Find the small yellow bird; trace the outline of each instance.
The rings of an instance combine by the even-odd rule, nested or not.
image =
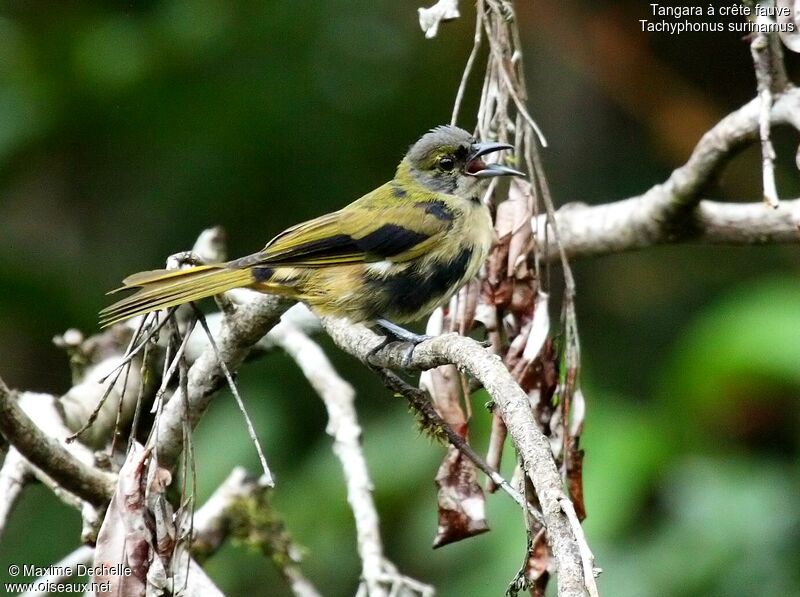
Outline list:
[[[421,318],[448,300],[463,284],[476,275],[490,249],[494,235],[490,212],[481,200],[489,177],[525,174],[501,164],[486,164],[481,157],[513,146],[507,144],[477,142],[467,131],[453,126],[440,126],[423,135],[411,148],[400,163],[392,180],[338,211],[298,224],[277,235],[260,252],[224,263],[203,265],[181,270],[158,270],[141,272],[125,278],[122,289],[139,288],[137,292],[100,312],[103,327],[133,317],[243,287],[304,301],[319,315],[343,316],[353,321],[376,323],[396,338],[413,340],[416,336],[391,322],[405,323]]]

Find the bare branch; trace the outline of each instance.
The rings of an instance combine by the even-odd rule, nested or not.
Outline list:
[[[241,364],[251,349],[277,322],[282,314],[293,302],[278,297],[253,293],[252,301],[238,306],[233,314],[225,317],[215,338],[218,350],[219,360],[215,350],[209,346],[194,362],[188,373],[188,395],[184,401],[179,388],[165,406],[159,421],[155,442],[156,453],[161,464],[167,466],[174,464],[183,447],[182,432],[184,421],[188,421],[191,427],[195,426],[207,407],[214,393],[226,384],[226,378],[219,359],[223,361],[229,370],[234,370]]]
[[[759,132],[762,154],[762,168],[763,200],[769,207],[778,208],[779,202],[775,179],[774,166],[775,152],[771,141],[770,112],[773,102],[773,91],[782,92],[786,82],[781,49],[776,34],[770,34],[760,31],[754,33],[750,46],[757,81],[758,99],[760,103],[759,124]],[[776,65],[780,65],[782,76],[782,82],[778,83],[773,78]],[[762,23],[771,23],[772,19],[765,17],[758,17],[755,22]]]
[[[478,10],[476,16],[476,26],[473,41],[473,46],[466,63],[455,99],[450,124],[456,125],[460,108],[472,70],[480,48],[482,37],[482,22],[484,14],[483,10]]]
[[[760,99],[756,99],[725,117],[704,135],[685,165],[675,170],[666,182],[655,186],[641,195],[597,206],[565,205],[556,214],[562,246],[568,257],[573,258],[615,253],[662,244],[681,242],[699,242],[721,244],[797,243],[799,239],[800,200],[782,202],[778,210],[765,209],[763,203],[751,204],[724,203],[700,200],[700,193],[740,146],[757,138],[759,133]],[[772,125],[785,124],[800,128],[800,89],[793,88],[780,95],[776,100],[770,113]],[[541,244],[546,232],[544,215],[533,219],[534,231]],[[559,257],[554,248],[548,247],[543,259],[554,261]]]
[[[667,228],[657,231],[651,228],[649,220],[657,211],[647,197],[635,197],[625,200],[596,206],[568,205],[561,208],[556,215],[560,230],[562,246],[570,259],[614,254],[653,246],[683,242],[735,245],[795,244],[800,242],[800,199],[782,201],[777,210],[765,209],[764,202],[739,204],[702,200],[684,224],[684,229],[678,233]],[[557,251],[551,247],[542,257],[547,260],[556,262],[559,258]],[[535,220],[538,235],[544,233],[544,215]]]
[[[263,450],[249,415],[231,373],[224,360],[219,353],[219,349],[209,328],[204,315],[193,302],[191,305],[195,312],[207,337],[210,346],[224,375],[230,390],[236,401],[238,407],[243,416],[249,436],[254,445],[261,464],[264,476],[269,486],[274,486],[274,481],[263,452]],[[183,341],[188,342],[190,333],[189,331]]]
[[[757,138],[760,125],[761,102],[757,97],[737,110],[729,114],[703,135],[686,164],[675,170],[665,184],[654,187],[643,196],[652,194],[667,217],[683,208],[692,207],[699,201],[700,193],[724,165],[733,157],[735,150]],[[797,127],[800,107],[800,89],[790,89],[775,99],[770,115],[771,125],[789,124]]]
[[[576,537],[581,554],[581,560],[584,568],[583,570],[586,587],[590,597],[599,597],[598,589],[594,578],[599,575],[601,570],[594,567],[594,556],[586,540],[584,532],[574,506],[569,499],[564,498],[559,501],[563,510],[567,517]]]
[[[355,325],[341,319],[325,318],[322,324],[339,347],[362,361],[378,367],[401,368],[407,365],[414,370],[425,370],[446,364],[455,364],[460,370],[477,378],[492,397],[524,462],[526,474],[530,477],[541,503],[543,517],[556,560],[560,577],[559,596],[583,596],[585,591],[580,550],[572,529],[560,503],[565,497],[548,442],[537,426],[530,408],[527,396],[515,382],[499,357],[491,354],[472,339],[453,334],[446,334],[421,343],[408,355],[409,344],[391,344],[374,355],[369,355],[381,342],[381,338],[362,325]]]
[[[32,464],[39,468],[65,489],[95,505],[101,505],[107,502],[112,493],[114,485],[114,476],[95,470],[81,462],[62,445],[54,439],[48,436],[30,420],[17,403],[15,396],[0,379],[0,431],[8,441]]]
[[[226,235],[224,229],[220,226],[214,226],[201,232],[192,248],[191,252],[197,255],[203,263],[218,263],[226,260]]]
[[[63,487],[45,471],[30,463],[13,445],[9,451],[0,472],[0,537],[2,535],[9,513],[25,484],[35,478],[46,486],[63,502],[70,507],[82,512],[86,524],[97,515],[94,507]],[[35,418],[35,424],[46,437],[64,439],[70,434],[70,430],[62,419],[61,405],[54,395],[41,393],[25,392],[18,395],[17,404],[20,410],[27,415]],[[90,448],[79,442],[70,443],[66,442],[63,448],[78,461],[86,466],[94,467],[95,463],[94,455]],[[84,530],[88,532],[88,525]]]
[[[33,477],[29,465],[25,459],[15,448],[11,446],[0,470],[0,538],[2,537],[11,512],[26,485]]]
[[[287,322],[283,322],[272,330],[273,338],[294,359],[325,404],[329,418],[327,431],[334,439],[333,451],[340,460],[346,481],[348,501],[355,517],[358,550],[362,565],[362,577],[367,595],[377,597],[388,595],[385,584],[395,588],[401,585],[409,585],[405,577],[397,573],[393,566],[388,566],[384,556],[377,512],[372,495],[372,485],[360,441],[361,431],[353,403],[355,395],[353,388],[338,374],[321,348],[305,334]],[[412,585],[430,588],[415,581]]]

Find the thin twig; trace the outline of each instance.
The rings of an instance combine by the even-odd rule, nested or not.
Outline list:
[[[127,444],[126,451],[130,450],[136,439],[141,411],[143,404],[146,374],[146,370],[148,366],[149,347],[146,347],[143,354],[140,372],[140,378],[141,382],[139,386]]]
[[[99,380],[99,384],[105,384],[113,374],[113,380],[107,384],[104,392],[87,419],[79,429],[66,438],[67,443],[75,441],[94,424],[110,394],[116,386],[122,372],[125,371],[125,377],[123,381],[123,386],[120,392],[119,409],[121,410],[128,378],[129,366],[132,359],[141,347],[147,344],[154,331],[151,331],[143,341],[139,345],[134,348],[137,339],[145,327],[148,320],[147,314],[140,322],[130,341],[121,361],[108,373]],[[116,425],[112,433],[116,430]]]
[[[10,515],[25,486],[34,478],[30,466],[23,456],[12,446],[8,451],[0,471],[0,539],[3,535]]]
[[[481,45],[482,33],[482,24],[484,12],[482,8],[482,2],[479,0],[476,6],[476,24],[473,42],[473,46],[467,60],[455,99],[450,124],[456,125],[459,112],[470,76]]]
[[[763,200],[768,206],[775,208],[779,207],[779,202],[776,185],[774,167],[775,154],[770,135],[770,112],[773,105],[771,56],[769,34],[762,32],[756,32],[753,37],[750,46],[757,81],[758,97],[760,107],[759,116],[759,135],[761,143],[762,157]],[[765,17],[756,20],[760,23],[768,23],[772,20]]]
[[[134,335],[122,361],[100,381],[104,382],[113,374],[119,370],[130,362],[143,348],[164,326],[170,320],[170,316],[176,311],[177,307],[169,307],[159,322],[158,317],[159,312],[152,313],[157,323],[154,327],[151,323],[150,329],[143,339],[131,350],[131,348],[149,319],[150,313],[144,315],[137,331]]]
[[[153,403],[152,412],[159,411],[166,391],[176,371],[180,365],[193,330],[198,319],[193,319],[173,357],[169,358],[169,349],[167,352],[168,356],[165,362],[165,369],[159,389],[156,393]]]
[[[242,399],[232,375],[227,365],[222,357],[214,337],[209,328],[204,315],[194,303],[190,303],[195,312],[200,323],[207,336],[209,343],[217,358],[219,365],[223,372],[228,383],[230,389],[244,418],[248,432],[248,434],[256,449],[264,475],[270,487],[274,486],[274,480],[268,465],[251,419],[248,414]],[[188,384],[185,391],[188,399]],[[185,407],[188,412],[188,402]]]
[[[324,403],[329,417],[327,432],[334,440],[333,450],[341,463],[345,478],[348,500],[355,519],[358,551],[362,564],[363,585],[369,597],[387,596],[387,586],[393,591],[400,591],[402,587],[415,587],[412,591],[424,593],[419,587],[431,590],[429,586],[402,575],[385,559],[380,533],[378,516],[372,495],[372,485],[360,440],[361,432],[353,402],[355,393],[351,385],[341,378],[321,348],[305,334],[287,322],[283,322],[272,331],[275,341],[293,358]]]
[[[501,360],[472,339],[452,334],[439,336],[416,345],[409,357],[407,344],[391,344],[371,355],[382,339],[362,325],[355,325],[345,320],[323,318],[323,325],[336,344],[365,363],[380,367],[397,369],[407,367],[413,370],[425,370],[447,364],[455,364],[459,370],[479,379],[495,402],[498,412],[506,423],[510,435],[526,466],[526,473],[531,479],[542,506],[542,514],[552,544],[559,574],[559,596],[582,597],[585,592],[582,563],[574,534],[558,502],[564,495],[561,478],[554,462],[549,442],[539,429],[533,417],[527,396],[513,379]]]
[[[524,103],[521,99],[512,80],[505,66],[505,60],[492,35],[488,24],[483,25],[487,32],[492,52],[494,54],[497,70],[503,81],[509,94],[513,101],[518,111],[535,133],[542,147],[548,147],[546,138],[538,125],[528,111]]]
[[[527,505],[524,498],[494,469],[488,465],[486,461],[439,415],[425,391],[410,385],[390,370],[385,368],[375,368],[374,370],[385,386],[391,390],[404,396],[412,407],[424,416],[426,421],[426,428],[440,428],[446,436],[448,441],[471,461],[497,485],[502,489],[524,510],[528,507],[533,517],[538,521],[542,521],[541,513]]]
[[[584,567],[584,576],[586,588],[590,597],[599,597],[599,594],[595,579],[601,570],[594,567],[594,556],[589,546],[574,507],[571,501],[565,497],[558,500],[562,509],[566,515],[575,534],[581,554],[581,560]]]
[[[279,297],[251,293],[250,301],[239,305],[234,316],[224,318],[214,337],[216,348],[209,344],[194,361],[189,371],[188,390],[188,410],[184,401],[173,396],[165,405],[159,419],[159,433],[156,439],[158,459],[163,466],[171,466],[176,462],[182,448],[182,432],[184,418],[194,427],[205,411],[215,393],[227,383],[225,372],[237,368],[256,344],[278,321],[282,313],[292,305],[292,301]]]

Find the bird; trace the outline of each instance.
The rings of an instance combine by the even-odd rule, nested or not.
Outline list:
[[[136,292],[100,311],[100,322],[103,327],[158,310],[166,309],[242,287],[304,302],[319,316],[338,316],[383,328],[387,338],[418,342],[424,338],[399,326],[422,318],[447,301],[462,286],[477,274],[491,249],[495,235],[489,208],[482,202],[490,178],[525,174],[501,163],[485,163],[484,156],[503,150],[513,150],[512,144],[478,141],[467,130],[447,124],[430,129],[413,144],[400,162],[393,178],[345,207],[291,227],[271,239],[261,251],[223,263],[204,264],[182,269],[143,271],[124,278],[122,287],[108,294],[133,288]]]

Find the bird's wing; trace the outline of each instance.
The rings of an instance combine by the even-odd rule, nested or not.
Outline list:
[[[278,235],[260,252],[230,263],[234,267],[269,265],[308,267],[320,267],[349,263],[381,261],[387,259],[397,262],[407,261],[423,255],[444,238],[450,227],[454,216],[453,212],[441,201],[419,202],[378,201],[370,200],[370,194],[346,208],[297,225]],[[372,193],[383,191],[382,187]]]

